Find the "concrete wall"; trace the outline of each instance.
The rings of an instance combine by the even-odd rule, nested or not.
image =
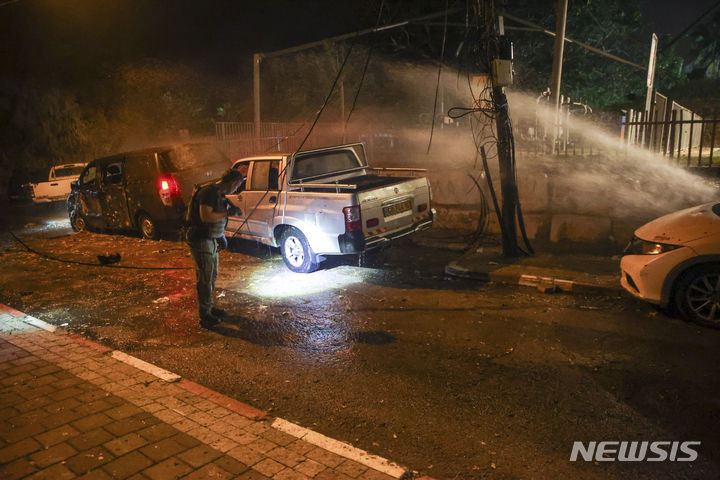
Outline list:
[[[564,157],[560,159],[540,159],[536,162],[526,161],[518,170],[517,176],[519,193],[527,233],[530,238],[542,242],[559,243],[582,243],[617,249],[625,246],[636,228],[667,211],[646,201],[644,205],[634,201],[633,196],[627,194],[627,185],[620,185],[623,179],[601,178],[602,173],[589,173],[583,169],[583,162],[593,162],[592,158],[575,159]],[[488,231],[499,232],[499,227],[483,171],[477,170],[455,169],[439,171],[431,168],[427,174],[432,186],[434,207],[438,210],[436,227],[474,230],[483,212],[482,203],[486,200],[490,217]],[[491,173],[498,197],[500,185],[498,172],[496,167]],[[482,188],[482,197],[469,175],[475,176]],[[688,205],[678,205],[676,209]]]

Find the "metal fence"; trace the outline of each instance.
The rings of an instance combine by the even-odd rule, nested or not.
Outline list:
[[[234,158],[292,152],[298,149],[305,138],[310,127],[310,123],[272,123],[266,122],[261,124],[259,135],[255,135],[255,125],[250,122],[217,122],[216,127],[216,139],[223,144],[226,151]],[[396,129],[385,125],[376,125],[373,131],[351,129],[346,130],[342,123],[323,122],[318,124],[302,146],[304,150],[345,143],[362,142],[366,144],[366,150],[379,162],[392,155],[396,155],[399,139]]]
[[[716,138],[720,139],[717,132],[718,128],[718,116],[716,112],[704,115],[700,115],[685,108],[673,102],[666,118],[660,118],[652,111],[630,111],[621,128],[621,139],[627,144],[641,146],[657,153],[676,159],[686,165],[702,167],[716,166],[720,156],[714,157],[719,153],[716,142]]]

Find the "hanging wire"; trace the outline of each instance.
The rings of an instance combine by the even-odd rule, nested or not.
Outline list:
[[[446,42],[447,32],[448,4],[448,0],[445,0],[445,11],[443,25],[443,35],[442,42],[439,65],[438,66],[438,72],[437,79],[431,124],[430,136],[426,153],[429,153],[431,148],[435,124],[436,120],[437,104],[440,86],[442,67],[444,59],[444,54]]]
[[[362,88],[366,75],[371,58],[374,46],[371,45],[368,49],[368,51],[362,72],[359,84],[355,94],[351,108],[346,120],[345,124],[345,128],[346,128],[354,111]],[[376,22],[375,28],[379,27],[382,16],[383,9],[384,5],[384,0],[382,0],[380,5]]]

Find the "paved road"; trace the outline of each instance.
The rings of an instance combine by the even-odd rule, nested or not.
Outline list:
[[[276,253],[249,243],[239,243],[235,253],[222,252],[218,303],[230,310],[231,316],[213,331],[198,329],[191,270],[131,270],[53,262],[26,252],[4,235],[1,241],[0,301],[140,357],[252,405],[439,478],[717,478],[720,474],[719,435],[720,389],[717,356],[720,333],[681,322],[627,297],[590,297],[542,294],[516,287],[469,283],[443,278],[443,266],[458,253],[421,247],[406,239],[360,268],[347,259],[311,275],[290,274]],[[123,266],[191,267],[186,247],[170,240],[153,242],[126,235],[72,234],[60,212],[38,215],[30,225],[15,220],[30,247],[71,261],[95,262],[97,254],[121,253]],[[575,440],[701,440],[700,457],[696,462],[572,463],[567,460]]]

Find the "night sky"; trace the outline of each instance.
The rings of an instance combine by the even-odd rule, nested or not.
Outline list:
[[[181,62],[207,69],[224,76],[248,76],[251,66],[250,54],[257,51],[270,51],[372,26],[380,1],[365,1],[215,0],[204,2],[188,0],[20,0],[0,6],[0,58],[3,72],[21,76],[39,77],[61,84],[83,83],[107,69],[126,62],[150,58]],[[660,33],[678,33],[716,0],[661,1],[641,0],[648,22]],[[401,9],[391,13],[394,21],[403,18]],[[438,1],[438,11],[445,2]]]
[[[364,27],[367,23],[359,23],[374,15],[375,2],[283,1],[214,0],[209,2],[182,0],[72,0],[21,0],[0,8],[0,51],[4,72],[54,77],[59,81],[80,81],[104,68],[130,61],[153,58],[201,65],[221,74],[232,75],[251,66],[250,56],[253,52],[273,50]]]

